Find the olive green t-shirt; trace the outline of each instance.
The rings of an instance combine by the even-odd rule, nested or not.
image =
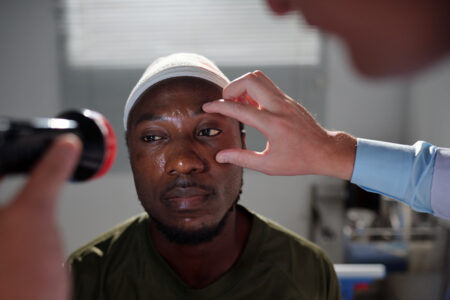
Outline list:
[[[307,300],[330,299],[340,299],[339,285],[333,266],[320,248],[292,232],[269,220],[251,212],[252,226],[244,251],[229,271],[207,287],[199,289],[190,289],[170,267],[154,247],[150,235],[148,214],[142,214],[122,224],[73,253],[68,260],[74,280],[74,300],[108,300],[119,299],[123,300],[174,299],[261,299],[303,299]]]

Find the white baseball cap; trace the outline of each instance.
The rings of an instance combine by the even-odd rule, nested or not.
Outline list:
[[[231,81],[219,70],[215,63],[203,56],[192,53],[176,53],[171,55],[159,58],[152,63],[146,70],[136,85],[131,92],[125,105],[123,121],[125,130],[127,130],[127,122],[129,114],[135,103],[146,90],[157,83],[170,78],[181,77],[197,77],[214,83],[223,88]]]

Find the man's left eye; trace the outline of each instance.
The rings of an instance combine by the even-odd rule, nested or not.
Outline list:
[[[222,131],[218,129],[212,128],[207,128],[199,131],[198,135],[201,136],[215,136],[219,135]]]

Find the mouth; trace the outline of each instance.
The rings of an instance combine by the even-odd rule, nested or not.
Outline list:
[[[190,187],[176,187],[171,189],[166,193],[164,194],[163,201],[166,204],[171,208],[175,209],[179,211],[191,211],[196,210],[205,206],[209,199],[212,194],[211,192],[205,189],[195,186]]]

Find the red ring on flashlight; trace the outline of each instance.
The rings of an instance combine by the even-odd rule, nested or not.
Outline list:
[[[102,164],[96,174],[91,178],[98,178],[102,176],[107,173],[112,166],[115,160],[117,153],[117,142],[115,134],[113,129],[111,125],[107,119],[103,115],[98,114],[101,122],[102,122],[106,129],[106,136],[104,136],[105,150],[104,158]]]

